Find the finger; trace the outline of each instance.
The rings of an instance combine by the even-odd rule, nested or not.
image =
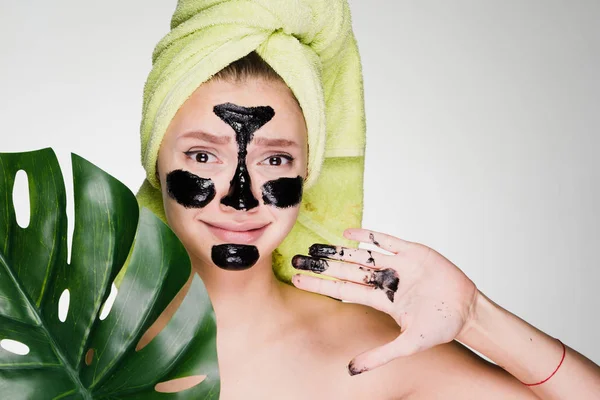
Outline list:
[[[398,291],[399,281],[398,273],[393,269],[374,269],[354,264],[330,260],[316,258],[299,255],[295,255],[292,260],[292,266],[297,269],[301,270],[305,270],[334,277],[340,279],[370,286],[383,291],[391,302],[394,302],[395,293]]]
[[[297,274],[292,277],[292,283],[298,288],[353,303],[365,305],[389,314],[391,311],[391,303],[386,296],[381,290],[376,290],[372,287],[362,285],[346,281],[333,281],[311,276]]]
[[[318,257],[344,261],[352,263],[359,264],[375,268],[389,268],[393,266],[395,261],[392,256],[390,256],[374,251],[363,249],[358,249],[339,246],[335,246],[324,244],[313,244],[309,249],[309,254],[314,257]]]
[[[366,284],[370,275],[376,270],[368,267],[355,264],[338,261],[300,255],[297,255],[292,258],[292,266],[297,269],[310,271],[316,273],[334,277],[343,280]]]
[[[416,335],[407,330],[399,336],[393,341],[363,353],[354,358],[348,365],[348,371],[351,376],[372,370],[378,367],[386,364],[399,357],[408,356],[433,346],[422,344],[422,335],[415,337]]]
[[[371,243],[378,247],[391,252],[396,253],[407,250],[412,243],[396,237],[382,233],[359,228],[351,228],[344,231],[344,236],[349,239],[365,243]]]

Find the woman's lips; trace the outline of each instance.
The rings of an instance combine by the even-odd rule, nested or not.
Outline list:
[[[218,239],[226,243],[244,244],[248,244],[253,242],[257,240],[265,231],[268,224],[258,228],[243,230],[245,228],[234,228],[239,230],[233,230],[227,229],[220,227],[204,222],[208,228],[211,233]]]

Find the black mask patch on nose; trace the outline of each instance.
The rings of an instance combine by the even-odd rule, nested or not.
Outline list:
[[[214,184],[211,179],[202,178],[187,171],[181,170],[173,170],[166,176],[167,190],[168,195],[186,208],[204,208],[216,195]]]
[[[225,103],[214,106],[213,110],[216,115],[225,122],[232,127],[236,134],[236,139],[238,146],[238,164],[233,178],[230,183],[230,189],[227,195],[221,199],[221,203],[239,210],[248,210],[257,207],[259,203],[252,193],[250,176],[246,165],[247,147],[253,138],[254,132],[271,120],[276,112],[269,106],[249,107],[245,107],[229,103]]]
[[[254,265],[259,260],[259,253],[257,247],[250,245],[232,244],[213,245],[211,254],[212,260],[217,266],[225,270],[238,271],[248,269]]]
[[[294,178],[281,178],[267,182],[262,186],[263,199],[264,203],[279,208],[287,208],[297,206],[301,202],[303,190],[303,180],[301,176]]]

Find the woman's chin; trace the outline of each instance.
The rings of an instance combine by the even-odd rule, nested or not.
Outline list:
[[[271,265],[271,254],[283,241],[288,232],[287,226],[270,222],[263,224],[253,224],[260,227],[253,229],[241,230],[225,229],[199,220],[201,229],[187,232],[187,247],[195,268],[203,269],[209,266],[213,268],[222,267],[223,260],[215,259],[215,252],[223,251],[234,252],[258,252],[256,259],[252,266],[255,270],[256,264],[262,264],[264,259],[268,259],[268,264]],[[220,222],[221,226],[226,225]]]

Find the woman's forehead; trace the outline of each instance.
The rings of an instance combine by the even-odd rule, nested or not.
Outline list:
[[[272,144],[275,139],[281,140],[280,144],[284,144],[286,140],[301,145],[306,142],[306,129],[302,112],[286,86],[282,84],[277,85],[260,82],[233,83],[221,81],[211,81],[200,86],[178,111],[168,131],[176,135],[177,140],[207,140],[213,142],[224,143],[228,137],[235,139],[235,132],[233,128],[215,113],[215,106],[231,103],[243,107],[271,107],[275,113],[272,118],[254,132],[255,140],[262,144]]]
[[[233,103],[245,107],[250,107],[271,106],[277,113],[277,108],[281,112],[288,112],[301,111],[291,91],[284,83],[276,81],[266,81],[263,79],[250,79],[240,82],[233,82],[218,80],[212,80],[201,85],[192,94],[182,107],[200,107],[211,110],[215,105],[227,103]]]

